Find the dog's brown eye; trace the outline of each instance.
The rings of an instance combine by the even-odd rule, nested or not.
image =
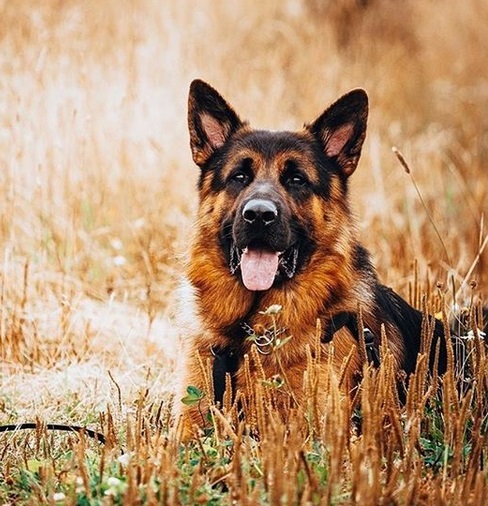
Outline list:
[[[285,184],[288,186],[295,187],[301,187],[306,185],[308,181],[307,181],[306,177],[299,173],[296,172],[288,175],[287,176],[285,180]]]
[[[233,172],[229,176],[228,182],[243,186],[248,185],[252,178],[252,158],[244,158],[235,168]]]
[[[308,182],[307,178],[302,172],[299,168],[298,163],[294,160],[287,160],[285,163],[283,174],[281,179],[283,184],[288,187],[293,188],[297,188],[305,186]]]
[[[246,185],[249,180],[249,175],[246,173],[242,171],[237,171],[237,172],[233,174],[230,178],[232,182],[235,182],[244,185],[245,183]]]
[[[294,175],[289,178],[289,184],[298,185],[300,186],[306,183],[306,181],[304,177],[298,174]]]

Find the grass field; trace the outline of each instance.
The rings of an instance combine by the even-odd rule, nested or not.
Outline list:
[[[354,87],[364,87],[370,96],[371,112],[363,158],[352,182],[352,199],[364,244],[370,249],[382,280],[419,307],[424,293],[436,311],[473,306],[487,297],[488,281],[488,65],[488,5],[486,1],[312,0],[228,1],[86,0],[0,1],[0,424],[38,422],[37,430],[0,433],[0,504],[453,504],[488,504],[488,364],[484,342],[470,340],[472,386],[457,393],[453,369],[443,382],[428,376],[421,361],[404,408],[397,404],[387,355],[379,371],[366,371],[361,399],[355,407],[341,397],[333,376],[330,385],[330,415],[322,424],[305,413],[293,413],[285,426],[273,414],[257,410],[249,426],[230,427],[214,412],[214,432],[183,448],[172,438],[170,415],[178,351],[186,329],[176,326],[175,292],[196,205],[196,168],[192,165],[186,123],[186,102],[189,83],[198,76],[212,84],[256,127],[293,130],[316,117],[336,97]],[[72,423],[103,431],[108,442],[45,430],[44,423]],[[411,168],[408,175],[391,148],[400,149]],[[257,394],[272,399],[272,387],[259,386]]]

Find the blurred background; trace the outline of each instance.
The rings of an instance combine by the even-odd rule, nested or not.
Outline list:
[[[352,180],[352,205],[359,219],[359,232],[385,282],[410,299],[417,278],[427,292],[439,289],[451,298],[453,283],[460,303],[487,292],[488,258],[486,251],[488,179],[488,3],[484,0],[334,0],[202,1],[150,0],[1,0],[0,5],[0,219],[2,319],[0,333],[2,356],[9,364],[48,364],[61,358],[80,360],[102,348],[111,357],[112,330],[100,334],[96,327],[118,308],[124,317],[135,307],[153,324],[170,310],[197,201],[196,190],[197,169],[191,160],[186,122],[186,103],[189,84],[194,77],[209,81],[255,128],[296,129],[318,116],[332,101],[355,86],[367,89],[371,109],[368,134],[360,165]],[[395,146],[404,154],[411,171],[408,175],[391,150]],[[92,345],[102,335],[98,348]]]

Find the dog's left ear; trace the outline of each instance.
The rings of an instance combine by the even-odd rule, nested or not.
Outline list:
[[[188,105],[188,120],[191,150],[194,162],[201,167],[206,163],[215,150],[221,147],[243,124],[238,116],[231,107],[214,88],[200,80],[194,80],[190,86]]]
[[[306,128],[318,138],[326,155],[337,162],[346,178],[353,173],[357,166],[366,132],[366,128],[368,112],[368,98],[366,92],[361,89],[356,89],[343,96],[332,105],[316,120]]]

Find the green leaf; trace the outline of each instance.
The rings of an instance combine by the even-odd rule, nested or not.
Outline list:
[[[254,343],[258,338],[257,334],[254,333],[252,334],[247,337],[246,338],[247,341]]]
[[[187,395],[181,399],[182,403],[188,406],[192,406],[196,405],[205,397],[205,393],[197,387],[193,386],[188,386],[186,390],[187,391]]]
[[[188,395],[200,398],[203,398],[204,396],[204,392],[201,391],[198,387],[192,386],[188,386],[186,390],[188,394]]]
[[[273,388],[277,389],[281,387],[286,383],[284,381],[280,376],[276,375],[274,376],[268,380],[263,380],[262,379],[261,384],[266,387]]]

